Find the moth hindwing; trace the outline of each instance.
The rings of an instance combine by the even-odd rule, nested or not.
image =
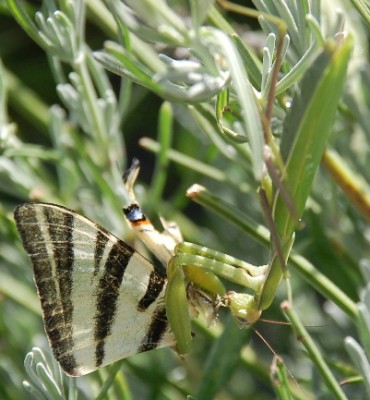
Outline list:
[[[175,337],[169,330],[164,301],[164,295],[167,281],[162,270],[158,268],[124,242],[91,220],[59,205],[40,203],[26,203],[16,208],[14,215],[18,231],[33,265],[34,277],[43,310],[45,328],[53,353],[65,372],[70,375],[77,376],[86,374],[96,369],[133,354],[175,344]]]

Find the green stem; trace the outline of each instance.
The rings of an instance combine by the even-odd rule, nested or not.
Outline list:
[[[96,136],[100,144],[103,145],[105,141],[104,140],[105,133],[103,120],[102,119],[102,115],[97,102],[97,98],[94,86],[91,80],[86,62],[86,55],[84,51],[81,51],[79,57],[75,61],[73,65],[81,80],[81,84],[82,90],[81,96],[86,103],[87,107],[87,114],[90,119],[90,124],[92,131]]]
[[[226,174],[219,170],[194,158],[187,156],[182,153],[172,149],[168,149],[168,160],[175,161],[179,164],[187,167],[199,173],[212,179],[223,182],[227,182],[228,180]],[[157,153],[161,151],[161,147],[159,143],[149,138],[142,138],[139,142],[140,145],[147,150]]]
[[[330,392],[334,395],[336,399],[341,400],[346,400],[347,398],[340,386],[331,372],[329,368],[321,354],[321,352],[311,338],[304,326],[301,322],[298,316],[293,309],[289,303],[286,301],[281,304],[282,310],[291,324],[297,336],[304,346],[310,356],[310,358],[316,366],[321,374]]]
[[[16,76],[4,67],[2,67],[2,70],[5,75],[6,86],[9,102],[17,111],[20,114],[41,133],[46,136],[48,135],[48,126],[49,114],[48,108],[38,95],[30,89],[26,87],[24,83],[19,80]]]
[[[357,322],[358,314],[358,310],[356,304],[337,286],[329,279],[315,268],[313,264],[303,257],[294,253],[290,255],[289,265],[292,265],[308,283],[312,285],[316,290],[326,298],[330,300],[334,303],[353,320]]]
[[[173,111],[169,102],[164,102],[161,107],[160,111],[158,127],[158,132],[160,147],[159,151],[156,155],[156,163],[152,181],[151,190],[147,197],[150,198],[150,205],[152,210],[158,210],[158,204],[160,203],[167,176],[169,160],[168,153],[172,140]]]
[[[370,25],[370,12],[369,5],[367,1],[366,2],[362,0],[351,0],[351,1],[353,5],[364,19],[366,21],[367,25]]]
[[[349,167],[340,155],[333,150],[327,149],[325,150],[322,160],[322,164],[327,171],[349,199],[352,205],[356,207],[370,223],[370,187],[363,178],[363,176],[354,173]]]
[[[252,237],[266,247],[270,247],[269,231],[263,226],[258,224],[246,215],[210,192],[205,188],[197,185],[199,190],[191,192],[190,196],[192,200],[211,210],[222,217],[229,222],[233,224],[239,229]],[[356,320],[358,313],[356,305],[353,301],[330,280],[316,269],[313,264],[303,257],[293,253],[290,257],[288,263],[313,287],[320,293],[328,299],[332,301],[348,315],[351,319]]]
[[[104,383],[101,389],[99,394],[97,395],[96,400],[102,400],[107,398],[107,393],[108,391],[115,382],[117,373],[118,373],[122,366],[123,362],[122,360],[119,361],[115,363],[114,363],[110,369],[108,377],[104,380]],[[121,398],[124,400],[128,399],[127,400],[131,398],[129,391],[126,391],[126,396]]]

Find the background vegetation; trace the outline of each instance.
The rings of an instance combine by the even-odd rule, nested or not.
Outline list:
[[[247,5],[265,13],[264,18],[226,11],[212,1],[126,1],[127,8],[115,0],[55,1],[32,2],[0,0],[0,208],[0,399],[33,398],[29,390],[41,398],[182,399],[189,395],[199,399],[343,398],[359,399],[370,398],[370,368],[367,354],[370,349],[369,280],[369,138],[370,79],[368,50],[370,11],[363,1],[254,1]],[[41,313],[32,278],[32,269],[16,232],[12,212],[15,206],[28,200],[58,203],[92,218],[145,253],[125,223],[120,209],[126,200],[120,178],[133,156],[139,158],[142,166],[137,193],[147,214],[158,224],[158,214],[178,223],[187,241],[202,244],[258,265],[270,262],[271,253],[267,241],[266,222],[257,191],[260,185],[276,194],[279,179],[267,180],[265,171],[285,177],[284,168],[306,172],[284,181],[297,208],[307,204],[288,265],[291,290],[282,282],[270,306],[263,314],[264,319],[285,320],[279,304],[289,298],[292,311],[287,315],[292,327],[259,322],[254,326],[281,358],[277,358],[250,328],[241,329],[227,312],[221,312],[218,326],[208,328],[201,320],[193,324],[195,336],[190,354],[183,360],[169,349],[140,354],[78,380],[61,375],[50,354],[42,326]],[[283,221],[293,225],[292,208],[280,199],[280,213],[273,214],[278,232]],[[210,197],[196,199],[204,205],[196,205],[185,193],[194,182],[205,186]],[[315,172],[325,146],[323,161],[313,184],[302,179]],[[273,156],[265,155],[263,144],[268,144]],[[282,61],[279,71],[273,67],[281,55]]]

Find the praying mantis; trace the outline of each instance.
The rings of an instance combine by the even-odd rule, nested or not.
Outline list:
[[[130,198],[130,205],[124,208],[124,213],[128,221],[139,237],[156,257],[166,266],[167,284],[165,299],[167,316],[171,329],[177,340],[176,350],[182,355],[189,351],[192,339],[190,320],[191,316],[197,316],[199,308],[203,310],[211,323],[217,316],[217,310],[220,306],[229,308],[233,316],[242,324],[249,324],[257,321],[262,311],[257,308],[255,294],[259,292],[266,277],[268,265],[255,266],[246,262],[212,249],[183,241],[181,234],[176,224],[160,219],[165,229],[162,233],[156,230],[141,209],[134,193],[134,184],[139,171],[139,162],[135,160],[124,176],[124,183]],[[239,285],[251,293],[238,293],[234,291],[226,291],[225,287],[220,278]]]

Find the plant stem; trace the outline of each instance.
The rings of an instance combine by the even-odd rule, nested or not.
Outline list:
[[[334,376],[333,376],[320,351],[310,336],[289,302],[284,301],[281,306],[282,310],[291,324],[297,336],[304,346],[310,356],[310,358],[316,366],[320,372],[327,386],[336,399],[341,400],[346,400],[347,398]]]

